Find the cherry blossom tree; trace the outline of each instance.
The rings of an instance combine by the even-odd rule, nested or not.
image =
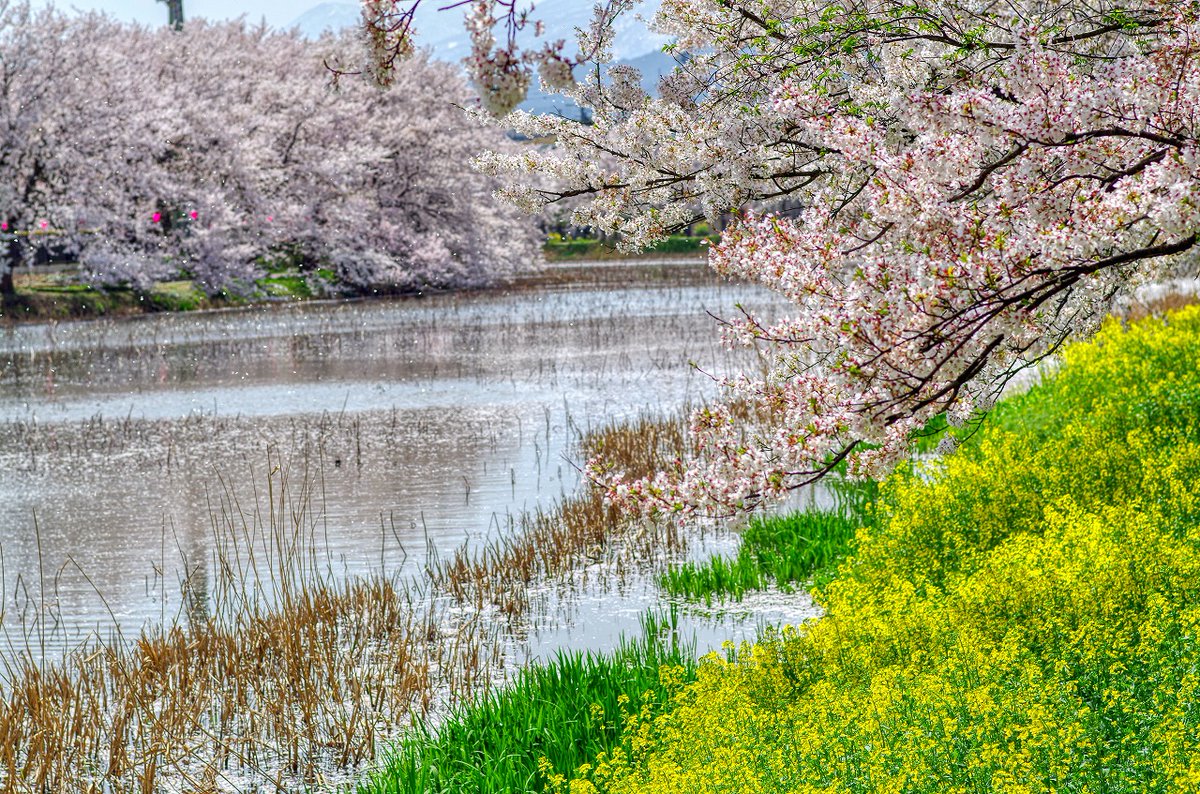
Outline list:
[[[323,60],[355,42],[330,38],[316,43],[262,26],[194,20],[182,31],[130,26],[99,14],[67,16],[0,0],[0,165],[0,205],[7,228],[20,232],[19,243],[48,239],[76,254],[92,284],[141,287],[186,274],[208,291],[252,291],[268,265],[285,260],[310,272],[327,267],[347,291],[400,291],[479,285],[540,261],[535,225],[514,209],[495,204],[493,179],[460,166],[486,147],[511,147],[503,133],[466,119],[456,105],[469,99],[467,84],[452,68],[417,57],[400,66],[404,87],[388,93],[351,80],[331,92]]]
[[[382,92],[362,81],[343,81],[325,109],[329,120],[315,124],[307,122],[306,132],[290,143],[293,162],[278,183],[287,198],[279,203],[291,207],[285,237],[297,243],[311,260],[327,262],[345,282],[376,291],[481,284],[541,261],[540,241],[534,225],[514,208],[496,203],[492,195],[499,183],[466,167],[473,155],[492,146],[512,151],[519,148],[494,129],[465,117],[460,107],[471,98],[455,67],[419,55],[400,66],[404,89]]]
[[[655,25],[673,36],[680,65],[650,98],[630,68],[598,69],[569,93],[594,110],[592,125],[515,113],[502,121],[530,138],[552,137],[557,145],[518,155],[495,153],[479,158],[482,169],[511,179],[503,195],[531,211],[566,198],[587,197],[575,221],[621,234],[627,247],[639,247],[699,218],[740,217],[711,255],[717,271],[763,283],[792,302],[790,316],[768,320],[748,311],[724,324],[728,341],[762,348],[767,371],[723,379],[723,399],[694,415],[698,454],[651,479],[631,482],[598,459],[590,471],[616,497],[654,510],[719,512],[746,508],[811,482],[845,462],[853,473],[878,475],[907,453],[915,437],[939,414],[957,426],[986,411],[1015,372],[1053,353],[1066,339],[1091,332],[1117,297],[1172,268],[1196,245],[1200,216],[1197,127],[1200,122],[1200,8],[1194,0],[1142,0],[1126,3],[942,0],[918,5],[882,0],[836,3],[824,1],[664,0]],[[784,200],[794,211],[772,212]]]
[[[55,155],[56,145],[65,132],[61,123],[49,109],[53,101],[55,71],[61,63],[75,64],[77,52],[57,52],[57,43],[65,37],[67,25],[61,17],[48,11],[35,12],[28,4],[0,0],[0,232],[5,238],[0,254],[0,294],[6,300],[13,295],[12,268],[27,256],[31,234],[36,236],[47,231],[59,208],[54,184],[61,180],[61,162]]]

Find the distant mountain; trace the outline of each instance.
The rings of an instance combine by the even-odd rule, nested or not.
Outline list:
[[[650,95],[655,95],[661,78],[673,70],[677,63],[674,56],[663,52],[660,48],[637,56],[620,59],[619,63],[627,64],[636,68],[642,73],[641,85]]]
[[[630,13],[624,14],[617,18],[614,48],[614,55],[618,61],[629,61],[649,53],[660,54],[664,45],[670,41],[670,37],[649,30],[647,23],[658,9],[661,0],[645,0]],[[590,18],[592,9],[588,8],[583,13],[581,22],[574,22],[572,27],[583,24]]]
[[[629,65],[638,69],[641,74],[641,85],[650,95],[655,95],[661,77],[671,71],[676,65],[674,58],[660,50],[655,50],[633,58],[619,59],[617,63]],[[520,109],[536,114],[552,114],[580,118],[580,111],[575,102],[560,95],[546,93],[537,88],[535,80],[535,86],[530,89],[527,100],[520,104]]]
[[[614,54],[619,62],[633,65],[643,73],[642,85],[651,93],[655,91],[660,77],[674,67],[674,60],[661,51],[668,38],[648,30],[642,18],[648,19],[657,9],[659,0],[644,0],[633,12],[622,15],[617,21]],[[469,40],[462,23],[462,10],[436,11],[441,4],[430,0],[419,9],[416,22],[418,44],[430,49],[435,58],[452,62],[460,61],[468,52]],[[536,4],[533,16],[546,24],[544,38],[551,41],[561,39],[567,42],[566,52],[574,54],[575,28],[588,26],[595,5],[589,0],[542,0]],[[358,25],[362,20],[358,3],[325,2],[310,8],[290,24],[308,38],[317,38],[326,32],[335,32]],[[560,96],[547,94],[536,89],[536,80],[528,99],[519,107],[532,113],[555,113],[578,117],[580,112],[575,103]]]
[[[358,25],[361,20],[361,6],[353,3],[325,2],[311,8],[290,22],[289,28],[297,28],[305,38],[315,39],[327,32],[336,32]]]

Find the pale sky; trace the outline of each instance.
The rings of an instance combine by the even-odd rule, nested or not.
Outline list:
[[[264,19],[269,26],[284,29],[308,11],[326,2],[336,5],[358,6],[358,0],[183,0],[184,21],[201,17],[213,20],[231,20],[244,16],[252,24]],[[30,0],[34,6],[54,5],[61,10],[102,11],[120,20],[153,26],[166,25],[168,17],[167,5],[157,0]],[[667,37],[649,34],[636,15],[626,14],[617,24],[616,56],[620,58],[637,56],[661,47]],[[551,8],[558,18],[546,17],[547,30],[558,36],[570,38],[575,24],[587,24],[593,0],[541,0],[537,4],[544,12]],[[447,12],[447,19],[435,25],[427,18],[422,28],[427,37],[437,30],[454,30],[451,38],[466,42],[461,26],[461,11]],[[444,16],[435,11],[441,6],[451,4],[454,0],[428,0],[421,8],[436,17]],[[658,0],[642,0],[637,9],[639,14],[651,15],[658,6]]]
[[[320,0],[221,0],[183,0],[184,18],[203,17],[214,19],[233,19],[244,15],[253,23],[265,18],[268,24],[277,27],[286,26],[303,13],[321,2]],[[152,25],[165,24],[167,19],[167,4],[153,0],[55,0],[51,3],[46,0],[32,0],[36,6],[54,5],[63,10],[77,9],[105,11],[118,19]]]

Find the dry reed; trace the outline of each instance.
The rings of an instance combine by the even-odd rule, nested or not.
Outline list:
[[[494,541],[479,551],[460,550],[447,562],[429,561],[423,579],[406,583],[378,576],[339,581],[321,566],[307,480],[293,491],[285,472],[274,466],[263,497],[248,511],[227,495],[213,512],[214,556],[206,567],[192,566],[183,587],[188,608],[174,625],[145,630],[134,640],[94,640],[53,663],[29,650],[10,659],[0,690],[0,792],[283,791],[335,782],[375,758],[382,744],[432,709],[487,690],[504,664],[503,626],[496,619],[496,609],[511,621],[528,610],[528,586],[590,563],[615,545],[636,537],[644,553],[683,542],[672,525],[629,533],[627,523],[591,488],[564,500],[557,510],[526,516],[516,536]],[[606,455],[631,474],[650,473],[657,461],[680,456],[687,444],[684,423],[643,421],[594,433],[584,442],[587,450],[602,446]]]
[[[638,540],[642,557],[660,550],[677,552],[683,541],[676,524],[639,525],[639,532],[631,536],[627,518],[605,501],[599,489],[585,487],[579,494],[566,498],[552,511],[537,511],[522,518],[522,530],[514,537],[497,539],[481,550],[460,549],[449,562],[430,571],[431,582],[440,591],[452,596],[458,603],[483,609],[490,604],[512,619],[527,609],[528,585],[536,579],[551,579],[585,563],[593,562],[612,547],[615,540]],[[606,428],[585,438],[584,449],[588,455],[601,449],[608,460],[634,478],[654,473],[660,461],[684,456],[690,442],[683,422],[641,419],[628,424]]]

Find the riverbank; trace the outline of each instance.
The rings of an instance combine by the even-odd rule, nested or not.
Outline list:
[[[809,526],[806,543],[781,552],[782,530],[744,533],[744,548],[735,560],[678,566],[664,577],[664,587],[691,610],[741,598],[764,584],[778,587],[780,562],[827,545],[836,561],[830,574],[807,579],[825,615],[804,625],[766,630],[758,640],[708,655],[694,668],[675,663],[661,668],[656,688],[640,701],[537,727],[541,734],[606,748],[564,764],[544,756],[528,789],[556,794],[823,791],[1108,791],[1195,790],[1200,783],[1200,712],[1195,708],[1200,649],[1200,388],[1200,307],[1122,326],[1113,320],[1095,340],[1064,350],[1062,365],[1026,393],[1004,400],[978,433],[965,435],[958,452],[897,473],[858,507],[859,532],[846,544],[840,532]],[[397,750],[395,763],[359,791],[403,791],[417,758],[471,757],[480,771],[502,761],[488,752],[492,736],[455,730],[438,740],[420,736]],[[543,714],[571,696],[570,681],[525,708]],[[471,790],[502,791],[479,773]],[[426,791],[458,790],[433,784]]]
[[[142,289],[126,288],[96,288],[80,281],[77,265],[57,265],[19,268],[13,275],[15,294],[0,303],[0,323],[56,321],[118,317],[167,312],[185,312],[237,308],[270,303],[311,300],[322,296],[306,279],[296,274],[264,277],[258,280],[253,290],[241,295],[225,292],[210,296],[192,280],[159,282]]]
[[[224,310],[265,305],[326,300],[364,300],[422,296],[452,291],[442,288],[397,292],[342,292],[323,275],[310,277],[298,272],[281,272],[258,279],[253,289],[241,294],[225,292],[210,296],[192,280],[160,282],[143,289],[121,288],[99,289],[80,282],[76,266],[68,266],[21,268],[14,274],[15,295],[0,304],[0,324],[120,317],[155,313]],[[703,266],[707,260],[701,250],[681,253],[653,252],[640,256],[621,255],[603,250],[600,259],[589,247],[587,256],[549,256],[540,266],[482,289],[533,289],[566,283],[591,283],[590,271],[612,273],[614,268],[650,278],[660,278],[662,268]],[[468,293],[481,289],[473,286],[460,291]]]

